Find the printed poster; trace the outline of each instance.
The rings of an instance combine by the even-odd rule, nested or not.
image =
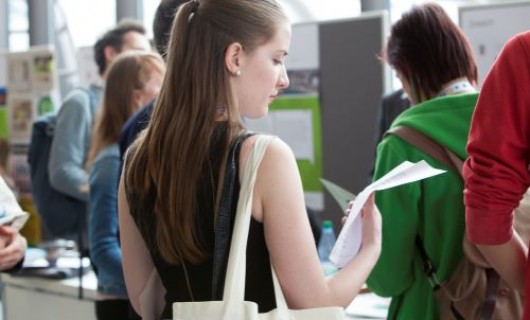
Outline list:
[[[50,91],[54,89],[54,64],[55,66],[54,58],[51,52],[47,53],[37,54],[32,57],[33,65],[32,79],[33,87],[33,91]]]
[[[33,122],[36,117],[33,96],[29,94],[19,94],[11,93],[8,98],[8,118],[9,136],[11,144],[29,144]]]
[[[14,54],[10,54],[8,60],[8,86],[10,91],[14,92],[18,92],[29,93],[31,90],[31,61],[28,55],[23,55],[19,56]]]

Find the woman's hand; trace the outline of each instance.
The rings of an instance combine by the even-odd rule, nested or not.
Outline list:
[[[382,226],[382,222],[381,215],[375,203],[375,195],[372,193],[366,202],[360,212],[362,220],[362,247],[369,247],[376,250],[378,253],[381,250],[382,234],[381,230]]]
[[[342,225],[343,227],[351,211],[353,204],[354,201],[350,201],[348,207],[345,211],[343,216],[341,220]]]
[[[19,231],[11,227],[5,226],[0,226],[0,271],[8,270],[12,268],[19,262],[23,259],[27,246],[27,242],[25,238],[19,233]]]

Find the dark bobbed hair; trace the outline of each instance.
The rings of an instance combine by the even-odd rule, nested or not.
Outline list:
[[[421,5],[414,6],[411,10],[403,14],[402,18],[393,25],[390,36],[382,56],[392,67],[409,81],[411,89],[411,97],[413,101],[419,102],[433,98],[440,92],[447,83],[458,78],[465,77],[471,82],[476,82],[478,74],[477,68],[470,44],[463,32],[450,18],[440,5],[434,3],[428,3]]]
[[[171,30],[172,23],[178,8],[182,4],[189,0],[162,0],[156,10],[153,22],[154,41],[156,48],[160,55],[165,56]]]
[[[129,194],[134,194],[137,199],[147,199],[150,194],[156,194],[155,206],[156,214],[156,239],[152,239],[152,245],[167,262],[178,264],[181,257],[192,263],[198,263],[207,258],[209,253],[201,246],[195,224],[196,204],[201,173],[207,167],[212,138],[219,119],[217,111],[220,106],[226,107],[226,129],[219,145],[222,154],[220,169],[225,167],[230,142],[243,130],[240,114],[235,109],[231,93],[230,74],[225,65],[225,53],[231,44],[240,43],[247,54],[274,37],[280,24],[289,21],[276,0],[193,0],[180,6],[172,27],[166,60],[167,72],[148,127],[137,139],[130,153],[125,175],[125,183]],[[213,175],[217,177],[214,208],[218,207],[224,176],[222,169]]]
[[[101,38],[97,40],[94,46],[94,55],[95,61],[98,67],[98,72],[101,76],[105,72],[107,67],[107,63],[104,51],[106,47],[111,46],[117,53],[121,53],[124,42],[124,35],[130,32],[136,32],[145,35],[146,31],[143,25],[139,22],[135,20],[129,19],[122,19],[117,25],[117,26],[106,32]]]

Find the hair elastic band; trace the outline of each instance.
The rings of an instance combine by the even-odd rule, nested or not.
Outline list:
[[[195,14],[199,6],[199,1],[197,0],[194,0],[190,1],[190,3],[192,6],[191,12],[188,18],[188,24],[191,21]]]

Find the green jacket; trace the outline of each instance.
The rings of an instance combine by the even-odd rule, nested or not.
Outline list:
[[[457,172],[452,171],[434,177],[376,193],[376,203],[382,214],[383,228],[383,242],[381,255],[373,271],[367,281],[369,288],[378,295],[392,297],[388,319],[424,320],[429,319],[438,319],[439,310],[427,278],[422,269],[422,262],[414,240],[418,234],[427,253],[435,266],[440,281],[448,279],[454,271],[462,256],[462,241],[464,230],[465,209],[463,203],[463,181]],[[417,129],[453,151],[462,158],[466,157],[466,145],[472,114],[479,94],[472,93],[435,98],[412,107],[408,109],[395,119],[392,126],[405,125]],[[381,177],[405,160],[415,162],[426,160],[431,166],[442,169],[448,169],[429,156],[394,135],[387,135],[378,146],[374,180]]]

